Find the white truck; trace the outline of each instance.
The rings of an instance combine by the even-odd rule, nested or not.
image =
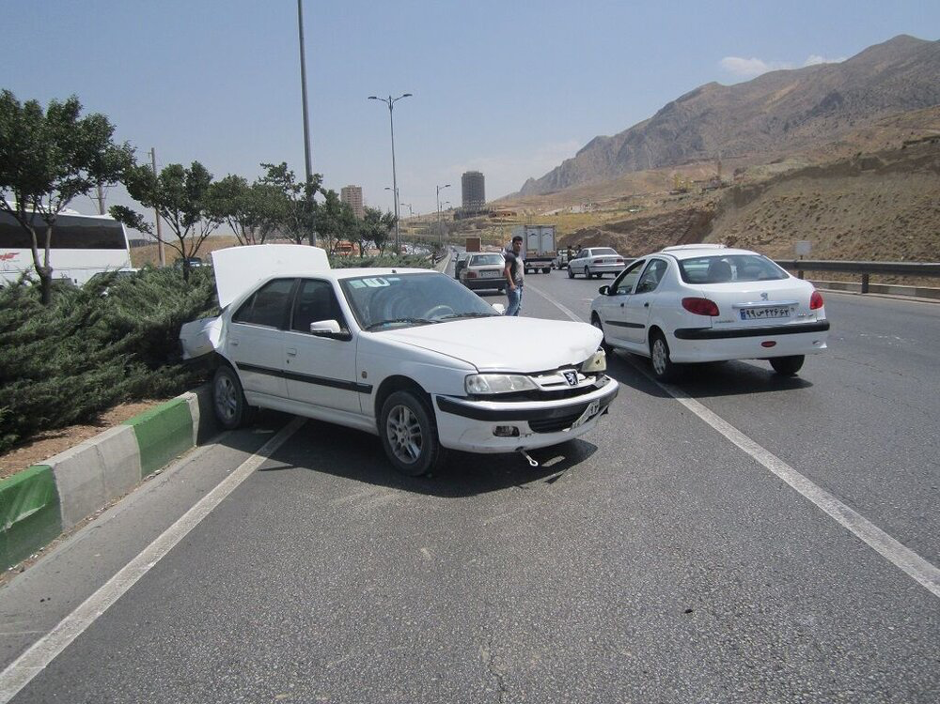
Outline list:
[[[549,273],[554,259],[557,255],[556,246],[555,225],[524,225],[515,227],[512,233],[513,238],[518,235],[523,236],[524,269],[526,273],[535,272]]]

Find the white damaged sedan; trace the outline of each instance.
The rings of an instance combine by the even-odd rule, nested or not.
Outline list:
[[[390,461],[402,474],[421,475],[441,465],[448,449],[480,453],[522,452],[565,442],[592,430],[618,393],[618,383],[606,375],[601,331],[582,323],[502,316],[492,306],[446,275],[422,269],[330,269],[323,249],[293,245],[259,245],[220,250],[212,253],[222,315],[185,324],[180,334],[185,359],[213,353],[218,363],[213,383],[213,405],[220,424],[230,429],[248,422],[255,408],[270,408],[378,434]]]

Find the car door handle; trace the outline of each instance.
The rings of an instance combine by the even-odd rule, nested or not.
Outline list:
[[[644,305],[645,308],[649,308],[649,302],[645,302]]]
[[[288,356],[296,356],[298,351],[294,348],[287,348],[286,352]]]

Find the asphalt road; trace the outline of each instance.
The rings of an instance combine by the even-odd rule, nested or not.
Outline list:
[[[784,466],[937,569],[939,550],[939,320],[937,304],[829,294],[830,351],[807,362],[798,379],[778,380],[764,362],[709,365],[669,388],[651,381],[645,361],[617,353],[608,368],[624,387],[605,423],[583,439],[534,453],[543,466],[533,470],[518,456],[456,455],[440,475],[410,481],[390,472],[377,438],[315,422],[306,423],[257,466],[236,469],[286,422],[282,416],[266,414],[258,427],[226,435],[173,467],[37,563],[0,592],[0,664],[5,668],[224,479],[246,478],[160,559],[146,556],[137,581],[105,610],[69,626],[79,633],[14,696],[14,702],[932,702],[938,701],[939,596],[857,535],[767,468]],[[526,316],[584,318],[599,283],[553,274],[528,276],[523,306]]]

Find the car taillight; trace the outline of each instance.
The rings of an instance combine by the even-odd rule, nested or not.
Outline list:
[[[615,261],[616,264],[623,264],[623,259],[621,258],[617,258]]]
[[[476,271],[467,271],[466,274],[466,278],[477,278],[478,274]]]
[[[819,292],[815,290],[812,294],[810,301],[810,310],[816,310],[824,307],[824,302],[822,296]]]
[[[715,302],[708,299],[690,297],[682,299],[682,305],[684,309],[694,314],[708,316],[719,316],[719,309]]]

